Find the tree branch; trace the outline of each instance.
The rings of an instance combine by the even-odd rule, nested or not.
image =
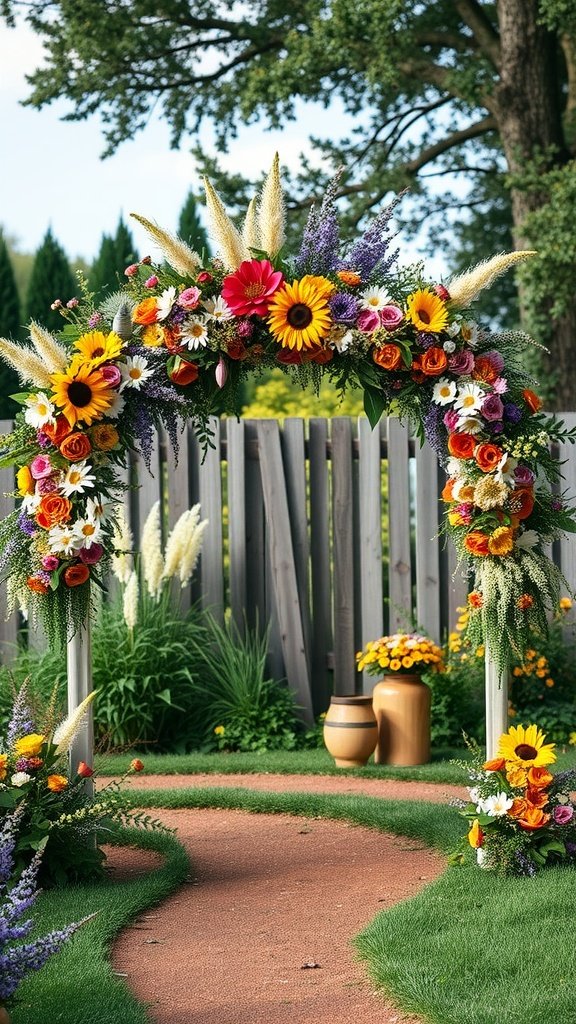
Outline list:
[[[471,139],[497,129],[497,124],[491,114],[463,129],[455,132],[423,150],[415,158],[404,165],[404,171],[408,174],[416,174],[422,167],[431,162],[443,153]]]
[[[481,51],[490,61],[495,69],[499,70],[501,59],[499,36],[482,7],[476,0],[454,0],[454,5],[460,16],[465,23],[470,28]]]

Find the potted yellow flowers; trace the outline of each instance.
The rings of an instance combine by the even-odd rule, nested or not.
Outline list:
[[[426,763],[430,757],[430,690],[421,677],[424,672],[443,669],[441,649],[429,638],[421,634],[401,632],[372,641],[356,656],[358,669],[380,677],[373,690],[373,705],[378,724],[378,740],[374,757],[375,763],[410,765]]]

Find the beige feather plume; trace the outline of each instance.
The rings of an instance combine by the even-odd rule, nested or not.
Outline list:
[[[492,284],[494,280],[511,267],[537,254],[535,250],[520,250],[509,253],[501,253],[488,260],[482,262],[465,273],[453,278],[446,286],[453,304],[460,307],[467,307],[476,299],[480,292]]]
[[[242,240],[247,249],[261,249],[261,244],[258,230],[257,211],[256,199],[254,197],[250,202],[248,206],[242,232]]]
[[[259,231],[261,248],[271,257],[275,256],[281,248],[285,239],[284,229],[285,219],[284,200],[280,177],[280,167],[278,154],[276,152],[271,169],[264,183],[259,202]]]
[[[31,321],[29,328],[29,332],[31,340],[38,355],[43,361],[49,372],[63,372],[69,361],[69,357],[66,351],[47,330],[35,321]]]
[[[139,214],[131,213],[130,215],[142,225],[152,239],[160,248],[167,262],[175,271],[183,276],[190,276],[195,274],[201,265],[201,260],[198,254],[188,246],[184,240],[163,230],[156,224]]]
[[[67,753],[73,741],[82,727],[86,723],[88,712],[88,708],[95,696],[97,691],[93,689],[75,710],[71,712],[65,720],[58,726],[53,735],[52,742],[56,747],[55,756],[61,756]]]
[[[209,180],[204,177],[208,213],[210,217],[213,231],[220,255],[227,269],[232,271],[236,270],[242,261],[250,259],[251,255],[240,234],[228,216],[221,200]]]
[[[16,370],[21,381],[25,385],[31,383],[35,386],[44,389],[51,389],[50,372],[43,361],[30,348],[18,345],[4,338],[0,338],[0,356]]]

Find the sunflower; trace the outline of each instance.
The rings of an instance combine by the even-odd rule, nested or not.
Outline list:
[[[507,734],[503,734],[500,738],[497,755],[504,758],[508,766],[515,766],[521,769],[528,769],[534,766],[541,767],[556,761],[556,755],[553,751],[554,744],[544,744],[545,736],[536,725],[532,724],[525,728],[521,725],[510,727]]]
[[[75,343],[74,346],[84,358],[84,362],[90,362],[94,367],[102,363],[111,361],[121,354],[123,344],[121,339],[116,333],[112,332],[106,336],[101,332],[93,331],[82,335]]]
[[[332,323],[327,299],[331,288],[330,282],[323,278],[307,276],[290,284],[286,283],[277,291],[269,305],[268,323],[271,332],[282,347],[292,349],[314,348],[327,335]]]
[[[79,421],[89,425],[95,420],[100,418],[109,408],[115,395],[99,372],[90,365],[78,366],[74,359],[65,372],[51,374],[54,403],[62,408],[65,417],[72,427]]]
[[[429,333],[439,333],[445,328],[448,322],[448,312],[444,303],[436,294],[428,289],[420,289],[407,297],[408,316],[417,330]]]

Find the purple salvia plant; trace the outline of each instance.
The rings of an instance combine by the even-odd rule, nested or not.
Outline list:
[[[17,740],[26,735],[35,731],[35,727],[29,707],[28,702],[27,683],[25,680],[20,689],[13,705],[11,717],[7,729],[5,742],[7,751],[11,749]]]
[[[379,278],[384,278],[398,257],[399,250],[395,251],[385,259],[391,239],[389,232],[390,221],[394,210],[402,197],[403,193],[399,193],[384,210],[380,212],[370,224],[362,236],[354,243],[342,262],[342,268],[357,272],[365,283],[377,269]]]
[[[323,275],[333,271],[339,264],[339,228],[336,199],[339,182],[343,168],[340,168],[328,186],[319,211],[312,205],[304,231],[301,247],[294,265],[295,275],[312,274]]]

